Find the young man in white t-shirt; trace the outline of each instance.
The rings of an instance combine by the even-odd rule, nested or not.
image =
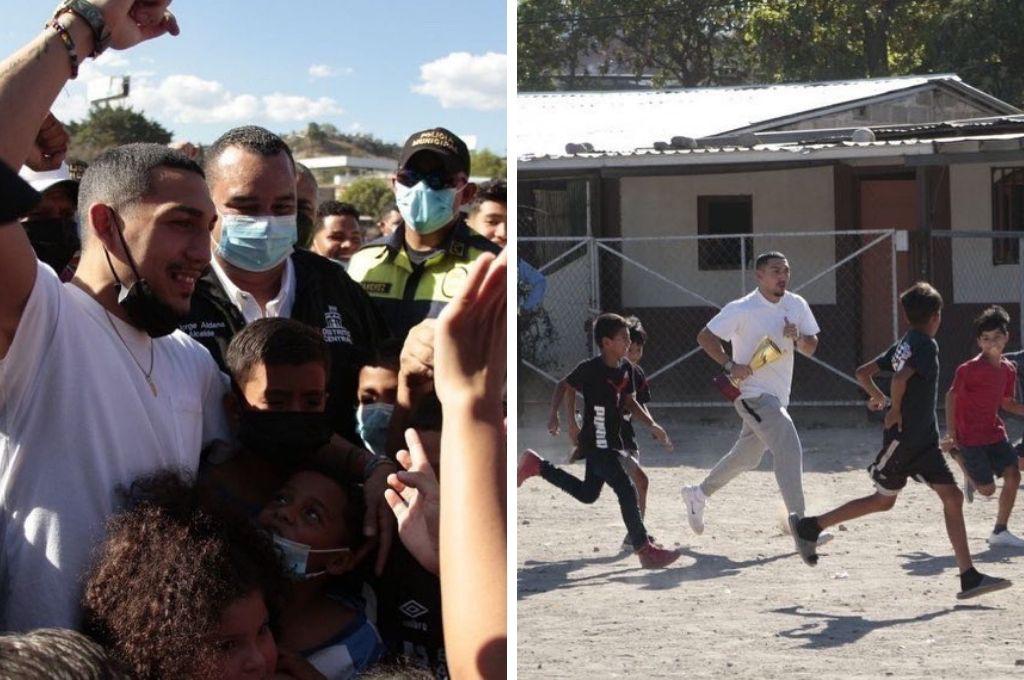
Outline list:
[[[176,328],[177,317],[187,312],[196,279],[210,260],[209,232],[217,216],[200,168],[179,153],[155,144],[123,146],[97,157],[82,178],[78,203],[84,253],[73,282],[62,284],[53,270],[37,261],[24,231],[16,222],[0,221],[0,630],[22,631],[42,627],[71,628],[78,624],[80,587],[93,547],[103,539],[105,522],[117,506],[116,488],[164,467],[195,473],[203,445],[227,433],[221,402],[226,386],[209,353]],[[13,189],[9,171],[29,158],[37,170],[59,164],[66,152],[66,137],[39,127],[62,87],[74,74],[79,60],[102,51],[96,37],[110,35],[112,46],[119,50],[178,29],[165,0],[146,4],[124,0],[93,0],[57,14],[60,31],[51,25],[0,66],[0,119],[5,123],[0,148],[5,201]]]
[[[772,450],[775,476],[788,512],[803,516],[805,508],[802,487],[802,449],[798,434],[786,409],[790,394],[795,350],[811,356],[817,348],[819,328],[808,304],[802,297],[786,290],[790,276],[789,264],[784,254],[772,251],[758,256],[756,262],[757,290],[726,305],[700,332],[697,339],[704,351],[734,379],[739,381],[740,396],[733,403],[743,423],[739,438],[727,455],[722,458],[699,485],[683,487],[682,494],[690,526],[699,535],[704,529],[703,516],[707,498],[722,488],[742,472],[756,468],[766,450]],[[783,351],[780,358],[753,371],[749,364],[758,345],[767,336]],[[731,342],[732,356],[727,355],[722,341]]]

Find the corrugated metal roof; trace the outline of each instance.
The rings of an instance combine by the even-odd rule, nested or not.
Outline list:
[[[572,155],[552,155],[530,158],[525,166],[532,170],[669,165],[702,165],[756,163],[790,163],[794,161],[831,160],[876,157],[931,155],[949,153],[974,153],[988,151],[1013,151],[1024,150],[1024,131],[1006,134],[970,135],[937,139],[925,138],[908,138],[867,142],[844,141],[816,143],[773,143],[744,147],[729,146],[692,149],[637,149],[627,152],[581,153]]]
[[[1003,113],[1016,113],[1017,109],[965,84],[954,73],[875,79],[737,87],[722,87],[648,91],[574,92],[539,94],[523,93],[517,97],[518,133],[516,146],[520,154],[536,156],[564,154],[567,143],[589,143],[598,151],[626,152],[649,147],[656,141],[682,136],[701,138],[754,127],[758,124],[836,107],[842,107],[934,83],[942,83],[987,103]]]

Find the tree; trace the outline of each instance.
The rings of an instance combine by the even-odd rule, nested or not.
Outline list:
[[[506,160],[487,149],[482,149],[481,151],[470,151],[471,163],[471,174],[475,176],[484,176],[493,179],[502,179],[506,178],[507,170],[507,165]]]
[[[364,177],[355,180],[343,189],[342,196],[342,201],[354,204],[362,215],[377,216],[385,208],[394,203],[394,194],[388,181],[378,177]]]
[[[747,52],[740,40],[745,8],[751,0],[648,0],[643,3],[622,3],[617,0],[522,0],[519,5],[518,31],[519,39],[518,63],[519,87],[524,90],[587,89],[594,87],[594,77],[610,74],[631,75],[638,82],[649,75],[652,85],[698,86],[741,82],[748,73]]]
[[[148,142],[168,145],[172,138],[172,133],[155,121],[148,119],[142,114],[128,107],[97,106],[93,108],[85,119],[79,122],[71,122],[66,125],[71,138],[69,150],[69,157],[89,162],[106,150],[124,144],[136,142]]]
[[[921,70],[923,49],[929,40],[934,16],[943,4],[934,0],[812,0],[795,4],[786,0],[762,0],[753,7],[748,16],[745,28],[745,41],[751,51],[755,79],[762,81],[807,81],[875,77],[913,73]]]

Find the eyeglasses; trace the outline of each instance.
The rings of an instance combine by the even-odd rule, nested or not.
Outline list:
[[[397,172],[397,181],[404,186],[411,188],[422,181],[432,190],[439,190],[445,188],[455,187],[457,182],[456,176],[441,173],[443,172],[421,173],[414,170],[403,168]]]

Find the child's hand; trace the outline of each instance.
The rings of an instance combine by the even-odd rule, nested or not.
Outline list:
[[[671,451],[675,448],[673,445],[665,430],[659,424],[653,424],[651,427],[651,431],[654,438],[661,443],[666,450]]]
[[[405,469],[389,476],[388,483],[391,488],[387,489],[384,495],[398,522],[399,536],[405,546],[421,565],[435,575],[439,575],[439,534],[440,500],[438,480],[428,460],[418,434],[412,428],[405,432],[408,449],[400,451],[397,455],[399,461]]]
[[[549,418],[548,425],[548,429],[549,433],[553,436],[557,436],[560,430],[560,422],[559,417],[557,411],[553,412]]]
[[[885,409],[887,405],[887,398],[882,393],[877,395],[871,395],[867,402],[867,408],[873,412],[879,412]]]
[[[426,319],[411,328],[403,344],[400,356],[400,380],[414,389],[428,387],[433,379],[434,375],[434,342],[437,319]]]
[[[377,538],[377,557],[375,565],[375,573],[380,576],[383,572],[395,533],[395,519],[392,513],[388,508],[385,494],[390,476],[397,467],[389,460],[378,465],[364,481],[363,488],[365,505],[364,526],[363,532],[364,536]]]
[[[884,422],[884,429],[888,430],[895,426],[897,427],[897,431],[902,431],[902,418],[900,409],[890,407],[890,408],[886,414]]]
[[[435,332],[434,361],[435,390],[442,406],[483,402],[500,407],[506,374],[506,335],[507,249],[499,255],[483,254],[472,265],[462,289],[448,304],[439,316]]]

